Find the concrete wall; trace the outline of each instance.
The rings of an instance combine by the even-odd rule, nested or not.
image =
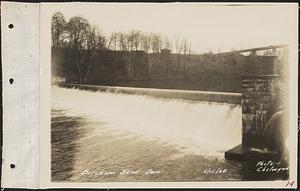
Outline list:
[[[261,147],[263,144],[264,140],[263,140],[266,136],[266,124],[275,112],[283,103],[282,99],[282,95],[284,84],[284,73],[281,71],[284,70],[286,61],[284,60],[279,60],[273,56],[269,56],[253,57],[249,56],[242,68],[242,108],[243,130],[243,138],[242,142],[244,146],[255,147]]]
[[[275,111],[280,105],[278,94],[278,88],[280,84],[280,75],[259,75],[255,76],[242,76],[242,107],[243,129],[243,145],[248,146],[257,146],[261,145],[267,121],[271,118]]]

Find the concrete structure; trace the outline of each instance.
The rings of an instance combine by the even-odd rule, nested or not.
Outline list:
[[[274,135],[268,135],[266,124],[278,108],[284,106],[283,97],[285,79],[287,71],[286,72],[287,56],[287,46],[272,46],[268,47],[255,49],[247,49],[246,52],[251,51],[250,55],[244,63],[241,74],[242,82],[242,119],[243,123],[242,126],[243,130],[242,139],[242,144],[226,152],[224,156],[228,159],[235,159],[237,160],[246,159],[249,154],[253,148],[262,149],[266,146],[265,141],[266,137]],[[269,50],[271,47],[273,51],[276,49],[281,49],[281,57],[277,55],[260,56],[256,56],[256,51]],[[260,157],[267,156],[272,157],[276,157],[276,150],[266,152],[261,150],[261,154]],[[285,127],[277,127],[281,129]],[[272,139],[276,139],[274,136]]]
[[[74,84],[68,84],[62,83],[58,86],[69,88],[75,88],[92,91],[100,91],[127,94],[144,95],[159,98],[178,99],[182,99],[194,101],[213,102],[232,104],[236,105],[240,105],[241,101],[241,94],[237,93],[219,92],[197,91],[178,90],[162,89],[140,88],[123,87],[107,86],[90,85]]]

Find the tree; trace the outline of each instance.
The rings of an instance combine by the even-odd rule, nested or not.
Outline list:
[[[101,50],[105,49],[106,41],[104,34],[103,36],[102,34],[98,28],[99,27],[91,26],[88,28],[87,35],[87,43],[86,41],[87,46],[87,50],[83,51],[82,50],[83,54],[82,59],[80,63],[80,65],[84,65],[83,64],[87,65],[87,69],[85,73],[84,71],[84,80],[85,82],[88,78],[91,72],[94,61],[95,63],[97,57],[99,60],[98,54],[99,50]]]
[[[52,46],[55,47],[59,47],[61,43],[62,45],[63,39],[61,39],[61,38],[66,29],[66,23],[64,15],[60,12],[55,12],[52,17],[51,24],[51,30]]]
[[[172,44],[168,37],[165,37],[163,43],[163,48],[171,51],[172,49]]]
[[[189,42],[185,39],[181,41],[181,45],[180,45],[182,48],[183,56],[184,54],[183,61],[183,65],[182,63],[183,67],[183,72],[182,70],[184,78],[186,78],[186,63],[187,55],[190,54],[190,46],[191,48],[190,42]]]
[[[113,50],[117,50],[117,48],[118,34],[116,33],[112,33],[108,41],[107,46],[108,49],[111,49],[111,46]]]
[[[67,25],[67,27],[69,35],[69,47],[73,49],[78,50],[85,48],[87,45],[88,32],[89,32],[91,26],[90,25],[86,19],[80,16],[76,16],[71,18]]]
[[[106,43],[106,39],[104,35],[100,32],[99,28],[94,26],[90,26],[87,31],[87,50],[100,50],[105,49]]]
[[[134,30],[125,35],[126,36],[127,48],[128,50],[132,51],[133,49],[134,44],[133,46],[133,44],[134,34],[135,36],[134,32],[135,34]]]
[[[88,46],[92,46],[91,38],[95,37],[94,36],[93,32],[90,25],[86,19],[80,16],[75,16],[77,17],[72,17],[67,24],[68,35],[69,43],[69,47],[71,51],[75,54],[74,57],[79,77],[80,82],[84,82],[84,73],[85,68],[89,68],[84,66],[84,62],[85,63],[81,53],[82,50],[90,48],[92,48]]]
[[[152,52],[155,53],[159,53],[162,47],[162,43],[161,36],[158,34],[152,34],[151,37],[151,44]]]
[[[181,54],[182,48],[182,44],[180,38],[176,38],[175,41],[175,53],[179,55]]]
[[[128,46],[128,35],[125,33],[120,33],[122,32],[118,33],[119,45],[119,49],[122,51],[128,51],[129,47]]]
[[[96,49],[101,50],[106,49],[106,38],[104,34],[103,34],[98,30],[96,30]]]
[[[146,52],[147,54],[151,46],[151,37],[147,34],[142,34],[141,37],[141,46],[142,50]]]
[[[134,47],[136,51],[138,50],[141,43],[141,32],[139,31],[134,31],[134,29],[131,33],[132,37],[132,42]]]
[[[177,72],[179,70],[180,64],[179,66],[180,59],[179,59],[181,52],[182,46],[181,48],[180,38],[179,37],[175,38],[175,42],[174,40],[175,46],[174,44],[175,48],[175,53],[177,54],[176,57],[177,58],[176,61],[177,65],[176,63],[177,67]]]

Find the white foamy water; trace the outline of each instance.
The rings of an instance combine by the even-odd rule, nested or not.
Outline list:
[[[112,133],[121,134],[127,132],[138,135],[146,139],[154,139],[176,145],[188,152],[205,155],[223,155],[225,151],[241,143],[241,132],[242,126],[241,107],[227,104],[200,102],[183,100],[150,98],[151,96],[120,94],[105,92],[94,92],[83,90],[61,88],[53,85],[52,90],[52,108],[66,110],[69,115],[77,115],[85,117],[91,120],[106,123],[105,127]],[[97,130],[92,133],[101,133],[102,132]]]

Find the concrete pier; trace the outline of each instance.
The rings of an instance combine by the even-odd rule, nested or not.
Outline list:
[[[246,160],[249,156],[251,159],[258,158],[272,158],[281,157],[279,153],[284,149],[282,145],[274,144],[278,142],[284,142],[278,132],[282,132],[287,131],[287,127],[285,125],[279,124],[267,127],[268,122],[276,112],[280,109],[284,112],[284,95],[287,91],[285,82],[285,78],[287,73],[287,46],[277,46],[275,47],[265,47],[258,49],[253,49],[245,50],[245,52],[251,52],[250,56],[246,57],[241,73],[242,85],[242,144],[235,147],[225,152],[225,158],[232,160]],[[256,51],[264,50],[268,50],[273,49],[274,55],[256,56]],[[282,49],[282,57],[276,56],[275,52],[275,48]],[[268,148],[268,152],[264,150]]]

